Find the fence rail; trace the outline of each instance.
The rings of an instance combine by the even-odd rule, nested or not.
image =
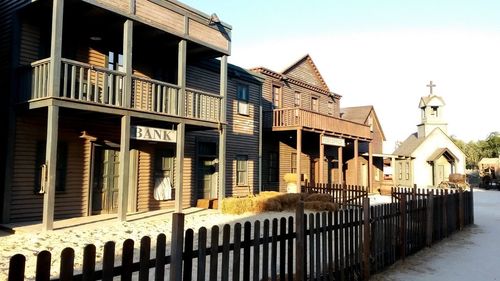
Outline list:
[[[174,222],[180,223],[173,227],[172,240],[183,242],[167,245],[165,234],[160,234],[156,239],[155,254],[152,258],[151,238],[146,236],[141,239],[138,258],[134,258],[134,241],[129,239],[124,242],[120,262],[115,261],[115,242],[105,243],[101,267],[96,265],[96,246],[90,245],[85,246],[82,273],[74,274],[74,250],[68,247],[61,252],[60,276],[50,279],[51,253],[47,251],[40,252],[37,257],[36,280],[110,280],[118,276],[125,280],[229,280],[367,280],[371,274],[380,272],[398,260],[412,254],[473,222],[472,213],[473,199],[472,192],[459,192],[451,194],[440,194],[417,198],[407,202],[405,196],[397,203],[369,206],[369,199],[364,197],[363,208],[348,208],[333,212],[311,213],[305,214],[302,201],[298,206],[295,217],[240,223],[234,225],[214,226],[210,229],[203,227],[196,232],[191,229],[183,230],[184,214],[174,213]],[[13,281],[24,280],[26,258],[21,255],[15,255],[10,259],[9,280]],[[183,253],[177,261],[174,257],[174,252]]]
[[[301,191],[307,193],[315,193],[328,194],[332,196],[332,201],[339,204],[341,206],[362,206],[364,198],[368,198],[368,187],[364,186],[355,185],[337,184],[322,184],[318,183],[314,184],[306,182],[301,188]]]

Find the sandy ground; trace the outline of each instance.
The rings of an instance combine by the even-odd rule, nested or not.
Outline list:
[[[396,263],[386,271],[374,276],[369,280],[386,280],[390,281],[403,280],[472,280],[500,280],[500,214],[499,210],[500,204],[500,191],[488,191],[475,189],[474,197],[475,203],[475,225],[467,228],[462,232],[456,233],[430,248],[423,250],[401,262]]]

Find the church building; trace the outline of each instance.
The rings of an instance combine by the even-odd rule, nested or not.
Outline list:
[[[455,173],[464,174],[466,161],[464,152],[452,141],[447,132],[447,123],[444,117],[444,109],[445,103],[442,97],[438,96],[433,93],[433,88],[435,85],[431,81],[428,87],[430,87],[430,94],[421,98],[419,103],[419,107],[421,111],[421,123],[417,125],[417,132],[413,133],[402,143],[397,147],[393,154],[397,156],[395,160],[395,164],[393,177],[395,185],[410,186],[416,184],[418,188],[425,187],[437,186],[444,181],[448,181],[449,175]]]

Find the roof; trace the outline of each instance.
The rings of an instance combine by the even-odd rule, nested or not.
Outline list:
[[[433,162],[435,161],[442,156],[442,155],[447,154],[452,157],[455,161],[459,159],[447,148],[437,148],[435,152],[428,157],[427,161],[429,162]]]
[[[483,158],[477,163],[480,164],[485,164],[496,165],[500,164],[500,158]]]
[[[379,129],[382,136],[383,140],[386,140],[382,127],[374,108],[371,104],[366,106],[348,107],[340,108],[341,118],[352,121],[357,123],[366,124],[369,117],[372,111],[375,118],[374,125],[378,126]]]
[[[400,155],[410,156],[421,143],[425,141],[426,138],[418,138],[418,132],[417,134],[416,132],[412,134],[402,143],[400,145],[393,153],[393,154]]]
[[[301,58],[297,61],[288,67],[284,70],[281,72],[285,75],[289,74],[299,67],[305,63],[309,64],[309,65],[313,70],[316,77],[319,81],[320,83],[326,91],[330,91],[328,86],[324,80],[314,62],[309,54],[307,54]]]
[[[419,103],[419,108],[425,107],[428,106],[444,106],[445,104],[445,103],[442,97],[434,95],[431,95],[422,97]]]

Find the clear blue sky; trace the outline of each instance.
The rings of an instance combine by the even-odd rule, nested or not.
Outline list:
[[[289,0],[262,0],[246,1],[224,0],[184,0],[183,2],[207,14],[216,13],[221,20],[233,26],[233,41],[230,62],[245,67],[263,66],[280,71],[306,53],[310,53],[331,90],[342,95],[341,106],[374,105],[387,137],[386,152],[391,152],[395,141],[404,139],[415,130],[421,118],[417,107],[420,97],[428,94],[427,83],[432,79],[436,84],[435,93],[443,97],[446,103],[445,113],[449,126],[449,133],[467,141],[485,138],[491,131],[500,131],[500,118],[498,114],[500,107],[500,0],[413,0],[341,1],[311,0],[307,1]]]

